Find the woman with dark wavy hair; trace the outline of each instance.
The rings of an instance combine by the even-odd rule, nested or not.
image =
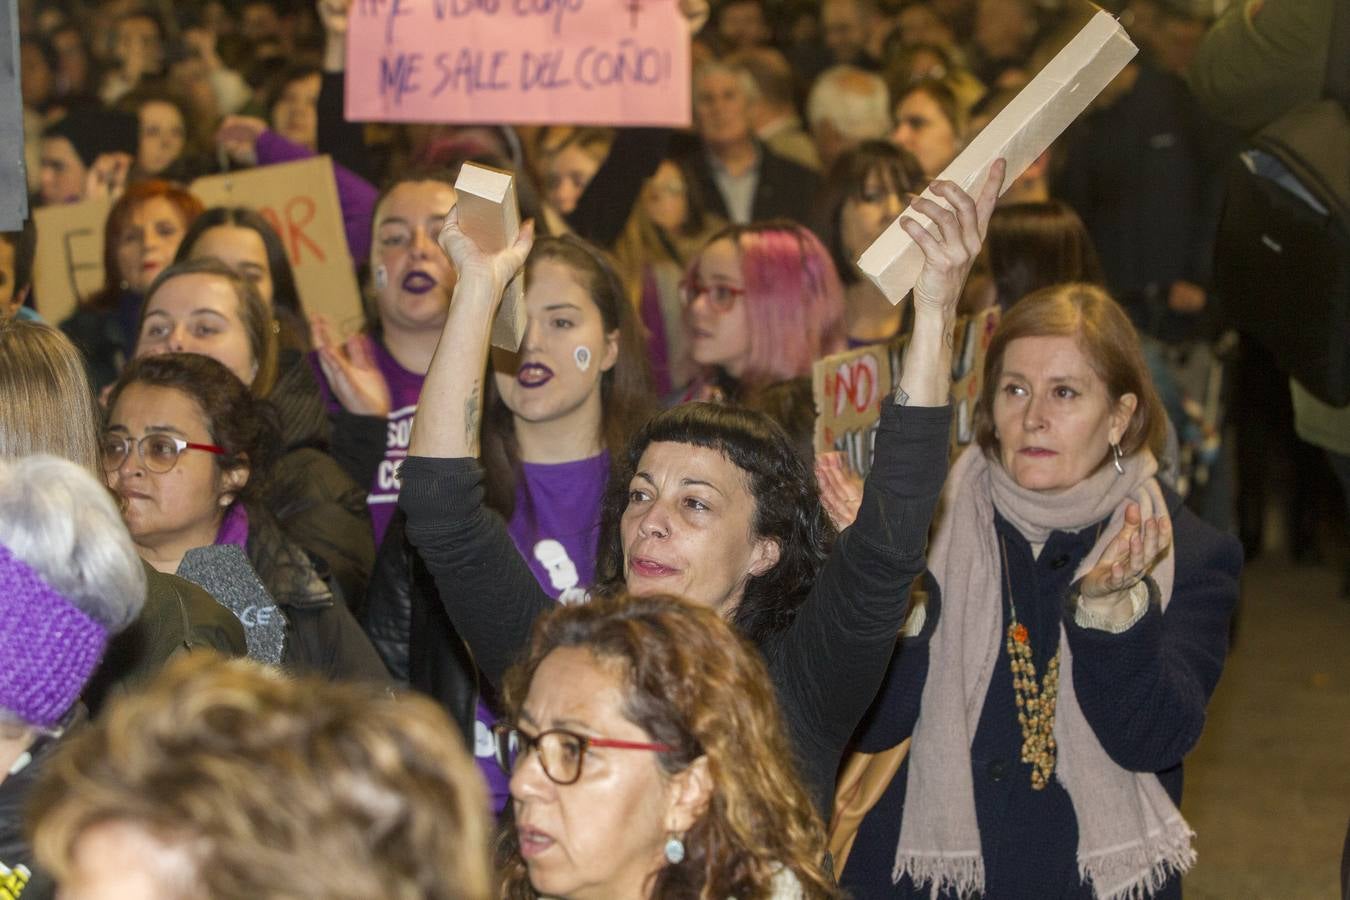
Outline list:
[[[796,774],[786,732],[762,658],[712,610],[665,596],[633,597],[621,592],[582,606],[562,607],[538,621],[526,659],[507,675],[508,723],[497,728],[498,759],[510,774],[515,827],[503,834],[500,850],[504,898],[665,897],[759,897],[828,898],[838,896],[821,866],[824,838],[821,822]]]
[[[915,207],[935,219],[935,234],[910,221],[904,224],[926,255],[915,293],[915,327],[895,401],[883,401],[873,466],[856,523],[830,543],[831,530],[813,479],[781,429],[762,416],[700,406],[661,413],[628,447],[628,479],[612,484],[627,497],[613,501],[600,535],[607,559],[599,574],[606,588],[622,583],[630,595],[671,594],[711,608],[745,629],[763,654],[789,725],[793,748],[818,808],[827,808],[840,755],[882,677],[906,612],[907,587],[922,569],[926,534],[946,468],[952,331],[960,290],[980,245],[1004,171],[997,163],[977,202],[950,183],[935,188],[955,211],[921,199]],[[447,611],[488,678],[497,683],[526,642],[535,619],[554,605],[515,551],[500,519],[484,507],[479,453],[479,408],[491,321],[503,290],[528,255],[533,230],[526,228],[516,245],[490,257],[464,235],[453,212],[439,238],[460,274],[455,296],[425,387],[443,402],[422,408],[415,420],[400,503],[408,515],[408,533],[441,588]]]
[[[233,543],[242,549],[283,616],[286,632],[283,666],[339,678],[386,680],[386,670],[343,601],[337,581],[303,549],[285,535],[270,510],[268,484],[281,451],[276,424],[238,378],[216,359],[195,353],[170,353],[139,357],[130,363],[109,396],[107,421],[100,447],[107,484],[123,501],[123,516],[141,557],[161,572],[176,573],[188,551],[198,547]]]

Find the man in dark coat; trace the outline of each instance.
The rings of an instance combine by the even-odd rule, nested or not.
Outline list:
[[[754,137],[749,106],[754,86],[748,72],[720,63],[711,63],[701,67],[695,75],[694,108],[698,141],[689,153],[689,165],[708,209],[739,225],[783,216],[802,223],[809,220],[811,204],[819,184],[815,172],[775,154]]]

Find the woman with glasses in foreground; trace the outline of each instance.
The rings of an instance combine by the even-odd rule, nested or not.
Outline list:
[[[620,593],[583,606],[561,607],[538,622],[526,659],[507,676],[506,695],[510,718],[497,728],[499,759],[510,773],[515,828],[503,837],[503,898],[640,898],[649,897],[824,898],[837,896],[820,864],[824,846],[822,826],[791,764],[792,755],[768,674],[759,655],[712,610],[661,596],[638,598]]]
[[[691,264],[680,287],[689,357],[700,374],[676,396],[677,401],[740,401],[754,391],[771,384],[810,375],[814,360],[845,349],[843,288],[829,252],[808,229],[787,220],[772,220],[745,226],[732,226],[713,236]]]
[[[141,556],[157,570],[174,574],[190,549],[231,543],[241,547],[284,619],[286,630],[282,666],[336,677],[387,679],[386,670],[332,583],[304,550],[287,538],[261,500],[280,447],[275,427],[262,413],[245,384],[214,358],[193,353],[171,353],[138,358],[128,365],[109,397],[107,422],[99,448],[109,487],[122,499],[123,516]]]

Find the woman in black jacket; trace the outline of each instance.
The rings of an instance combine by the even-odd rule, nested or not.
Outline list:
[[[621,583],[633,594],[670,593],[717,609],[759,646],[769,665],[804,774],[818,808],[827,809],[840,754],[881,679],[905,613],[908,584],[922,570],[926,533],[946,468],[951,341],[956,301],[979,247],[1002,180],[1000,162],[975,201],[951,183],[934,188],[956,211],[922,199],[915,206],[938,224],[933,235],[911,220],[903,226],[922,248],[926,259],[916,289],[916,326],[896,398],[884,401],[875,459],[857,522],[828,547],[831,530],[810,475],[779,428],[756,415],[698,404],[659,415],[630,443],[614,500],[601,532],[600,588]],[[446,402],[424,407],[415,421],[400,503],[409,515],[409,536],[442,586],[442,597],[459,597],[447,610],[488,677],[496,681],[522,648],[535,618],[552,605],[514,550],[500,521],[483,506],[478,428],[489,329],[501,292],[529,253],[529,228],[514,247],[488,258],[461,232],[452,213],[440,238],[460,274],[453,304],[425,388]]]
[[[124,501],[123,515],[141,556],[161,571],[178,571],[186,552],[198,547],[229,544],[240,546],[284,618],[286,633],[282,665],[335,678],[387,680],[385,669],[343,601],[339,588],[301,547],[287,539],[264,504],[266,486],[279,448],[274,427],[260,412],[244,384],[215,359],[194,353],[172,353],[139,358],[127,367],[111,394],[101,453],[109,485]]]

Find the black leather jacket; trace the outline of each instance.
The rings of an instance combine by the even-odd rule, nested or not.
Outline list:
[[[434,580],[417,552],[406,539],[406,516],[400,509],[392,520],[378,551],[361,623],[392,676],[439,702],[460,729],[470,749],[473,745],[476,699],[478,691],[477,669],[467,647],[450,622]]]

